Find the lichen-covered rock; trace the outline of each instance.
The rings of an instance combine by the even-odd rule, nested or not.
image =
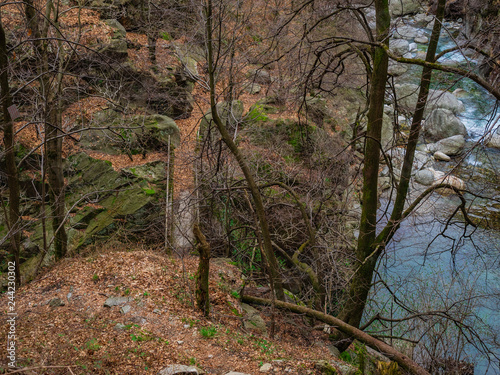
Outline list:
[[[419,33],[418,29],[408,25],[397,25],[394,30],[393,34],[393,38],[398,39],[413,39],[419,35]]]
[[[432,168],[429,168],[424,170],[418,171],[415,176],[415,180],[419,183],[426,186],[435,186],[441,184],[448,184],[460,190],[464,190],[466,186],[464,181],[457,177],[446,174],[444,172],[438,171]]]
[[[122,173],[136,177],[151,182],[156,183],[164,181],[166,177],[166,166],[164,162],[160,161],[156,161],[144,164],[139,166],[127,167],[122,169]]]
[[[409,68],[408,67],[407,65],[394,62],[390,61],[389,63],[388,72],[390,75],[395,76],[395,77],[400,76],[407,72]]]
[[[93,122],[89,126],[88,130],[82,134],[80,141],[84,148],[98,151],[109,154],[126,154],[130,155],[155,151],[158,149],[166,150],[170,138],[171,147],[176,148],[180,142],[180,132],[174,120],[167,116],[162,115],[136,116],[129,118],[124,117],[112,110],[106,110],[95,114]]]
[[[249,305],[241,302],[241,309],[245,312],[245,316],[244,325],[245,329],[257,330],[266,333],[267,329],[265,322],[260,315],[260,312],[256,309]]]
[[[318,126],[322,126],[325,121],[329,120],[332,116],[331,112],[326,99],[318,95],[316,96],[307,96],[305,100],[305,113],[308,118]]]
[[[434,174],[431,170],[427,169],[425,169],[416,172],[415,177],[416,182],[417,182],[423,185],[428,186],[432,185],[434,181]]]
[[[259,69],[251,69],[247,74],[247,78],[252,82],[254,82],[260,84],[266,84],[266,85],[271,83],[273,79],[268,71],[265,70],[261,68]]]
[[[487,138],[486,145],[488,147],[496,148],[500,148],[500,134],[496,134],[496,133]]]
[[[242,101],[238,100],[235,100],[230,103],[226,102],[220,102],[216,104],[217,112],[224,126],[231,132],[235,130],[237,126],[243,122],[243,118],[244,106]],[[213,122],[213,117],[210,109],[203,117],[200,124],[199,134],[202,139],[208,138],[211,143],[214,143],[221,138],[216,127],[216,126]]]
[[[167,147],[167,146],[170,141],[172,147],[176,148],[180,143],[180,132],[174,120],[169,117],[161,115],[151,115],[144,118],[140,117],[134,119],[134,122],[140,124],[143,120],[143,125],[148,131],[147,137],[150,137],[160,142],[163,146]]]
[[[121,61],[125,60],[128,56],[128,48],[126,40],[126,32],[123,26],[115,19],[109,19],[111,20],[106,20],[106,24],[111,27],[113,34],[111,40],[106,44],[99,49],[99,53],[103,56],[107,57],[116,61]]]
[[[435,160],[448,162],[451,161],[451,158],[447,155],[439,151],[436,151],[433,156]]]

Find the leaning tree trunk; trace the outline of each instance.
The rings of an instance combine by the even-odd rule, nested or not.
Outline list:
[[[233,140],[223,123],[218,114],[215,97],[215,70],[213,48],[212,15],[212,0],[207,0],[206,13],[207,58],[208,62],[211,111],[213,120],[217,128],[221,135],[222,139],[236,159],[240,168],[244,175],[253,199],[256,213],[258,217],[263,240],[264,254],[269,267],[269,276],[272,290],[276,292],[276,297],[280,300],[284,300],[285,297],[281,277],[279,271],[279,265],[273,250],[269,228],[261,195],[259,189],[244,157],[240,150]]]
[[[399,184],[391,217],[388,223],[378,236],[376,236],[376,216],[378,199],[377,186],[378,171],[380,152],[380,136],[385,86],[385,77],[383,82],[379,78],[387,76],[387,56],[377,58],[377,54],[382,54],[383,47],[377,49],[375,55],[368,125],[367,142],[365,152],[364,183],[363,190],[363,206],[358,245],[356,254],[359,265],[358,271],[354,277],[349,292],[349,300],[339,316],[345,322],[355,327],[359,327],[371,286],[372,279],[378,258],[385,246],[399,227],[401,221],[407,196],[413,161],[429,90],[432,68],[424,67],[421,78],[421,85],[408,141]],[[437,13],[425,61],[434,62],[444,12],[445,0],[439,0]],[[377,31],[380,15],[378,11],[382,11],[385,17],[387,6],[379,3],[388,1],[382,0],[377,2]],[[388,39],[386,37],[384,45],[387,46]],[[346,343],[339,345],[342,349]],[[388,25],[387,21],[383,21],[384,25]]]
[[[393,210],[389,221],[387,225],[377,237],[376,244],[385,244],[390,240],[398,228],[401,222],[409,186],[415,152],[419,137],[425,108],[427,103],[432,73],[432,68],[424,65],[421,77],[419,94],[411,126],[401,173],[400,181],[398,186]],[[437,5],[436,16],[429,44],[426,55],[426,61],[432,63],[435,61],[435,55],[437,50],[445,8],[446,0],[439,0]]]
[[[384,342],[373,337],[359,329],[348,324],[339,319],[327,314],[306,307],[280,301],[275,301],[276,307],[311,317],[317,319],[334,327],[345,334],[356,339],[386,356],[393,361],[397,362],[403,369],[409,371],[413,374],[418,375],[430,375],[428,372],[408,357]],[[274,301],[247,295],[242,295],[242,301],[248,303],[252,303],[264,305],[271,305]]]
[[[388,55],[384,48],[380,46],[375,48],[373,59],[373,68],[370,86],[369,108],[364,160],[362,200],[362,209],[358,243],[356,251],[357,271],[350,286],[348,297],[339,315],[340,319],[352,326],[359,327],[366,303],[372,280],[374,270],[376,265],[377,257],[371,256],[373,243],[376,237],[376,226],[378,198],[378,180],[381,138],[381,132],[383,120],[383,111],[388,65]],[[388,46],[388,33],[390,26],[390,17],[388,5],[388,0],[375,0],[377,40]]]
[[[11,249],[11,259],[15,264],[15,279],[16,285],[21,285],[21,279],[19,259],[20,253],[20,191],[14,151],[14,134],[13,123],[7,108],[12,105],[12,101],[8,79],[8,59],[5,34],[0,13],[0,76],[1,98],[4,121],[3,125],[7,180],[9,191],[9,217],[6,219],[11,237],[10,241]]]

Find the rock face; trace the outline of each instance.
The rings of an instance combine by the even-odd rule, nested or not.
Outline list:
[[[401,16],[418,13],[422,11],[421,2],[417,0],[390,0],[389,8],[390,12],[393,17]]]
[[[166,150],[170,138],[171,147],[176,148],[180,142],[180,132],[174,120],[167,116],[162,115],[136,116],[129,118],[124,118],[116,112],[112,110],[106,110],[96,114],[93,121],[90,125],[89,130],[82,134],[80,141],[85,148],[111,154],[135,154],[144,153],[147,151],[155,151],[159,148]],[[113,129],[102,129],[109,127]]]
[[[439,140],[457,135],[461,135],[465,137],[468,135],[465,125],[449,110],[444,108],[437,108],[432,111],[425,122],[424,129],[424,134],[434,140]]]
[[[426,151],[433,153],[438,152],[438,151],[450,156],[457,155],[462,151],[465,146],[465,139],[463,135],[457,135],[447,138],[443,139],[435,143],[430,144],[426,145]]]
[[[111,27],[113,34],[109,43],[105,45],[99,49],[99,53],[104,56],[117,61],[124,61],[128,56],[128,49],[126,39],[126,31],[124,27],[115,19],[106,20],[106,24]]]
[[[70,156],[65,163],[65,173],[68,182],[67,187],[68,194],[66,201],[69,207],[74,206],[75,213],[71,221],[72,226],[68,233],[75,248],[92,243],[96,237],[105,238],[123,226],[138,233],[160,217],[162,209],[157,203],[158,199],[163,197],[164,182],[158,179],[157,175],[144,178],[138,176],[143,173],[138,173],[134,167],[127,168],[126,172],[115,171],[110,162],[94,159],[83,153]],[[144,166],[136,168],[144,169],[144,175],[151,173],[159,167],[164,169],[164,163],[150,163],[151,168]],[[89,205],[79,201],[82,195],[94,203]],[[150,239],[154,238],[153,231],[146,234]],[[38,241],[38,228],[35,237]]]

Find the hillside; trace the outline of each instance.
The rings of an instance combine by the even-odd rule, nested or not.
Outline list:
[[[158,252],[120,245],[97,249],[84,256],[66,259],[40,275],[36,280],[18,290],[16,295],[17,319],[18,364],[25,374],[155,374],[169,365],[178,364],[199,367],[207,374],[226,374],[233,371],[259,375],[262,364],[271,363],[269,374],[315,374],[318,360],[327,360],[335,366],[345,368],[349,366],[331,355],[328,349],[328,334],[316,329],[300,316],[276,312],[276,333],[273,339],[265,331],[269,331],[270,311],[265,309],[258,312],[267,324],[255,329],[237,298],[242,285],[241,272],[225,259],[212,259],[210,275],[211,314],[208,320],[193,307],[194,274],[197,266],[197,256],[180,259],[167,257]],[[122,297],[113,307],[104,307],[114,297]],[[4,312],[7,300],[2,297],[0,307]],[[2,330],[0,340],[6,341],[6,331]],[[3,356],[0,366],[5,370],[6,364]]]
[[[217,0],[24,0],[20,2],[0,2],[0,74],[2,109],[0,116],[0,282],[2,315],[9,318],[15,301],[16,325],[0,331],[0,339],[17,347],[15,364],[0,362],[4,373],[56,374],[175,374],[174,366],[197,366],[185,371],[224,375],[251,374],[432,375],[500,372],[499,316],[500,203],[499,54],[499,2],[486,0],[265,1]],[[210,247],[210,316],[206,319],[195,306],[195,272]],[[250,306],[241,302],[272,304],[274,308]],[[15,339],[7,335],[15,328]]]

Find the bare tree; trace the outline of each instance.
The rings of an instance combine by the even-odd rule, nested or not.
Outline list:
[[[13,122],[9,110],[12,105],[12,100],[10,92],[9,78],[8,74],[9,66],[9,59],[6,42],[6,37],[1,18],[1,7],[0,10],[0,75],[1,97],[3,116],[3,127],[5,154],[7,169],[7,180],[9,191],[9,214],[6,219],[11,240],[11,258],[14,263],[15,269],[15,281],[17,285],[21,285],[20,262],[20,252],[21,248],[20,237],[20,192],[14,148],[15,143]]]

